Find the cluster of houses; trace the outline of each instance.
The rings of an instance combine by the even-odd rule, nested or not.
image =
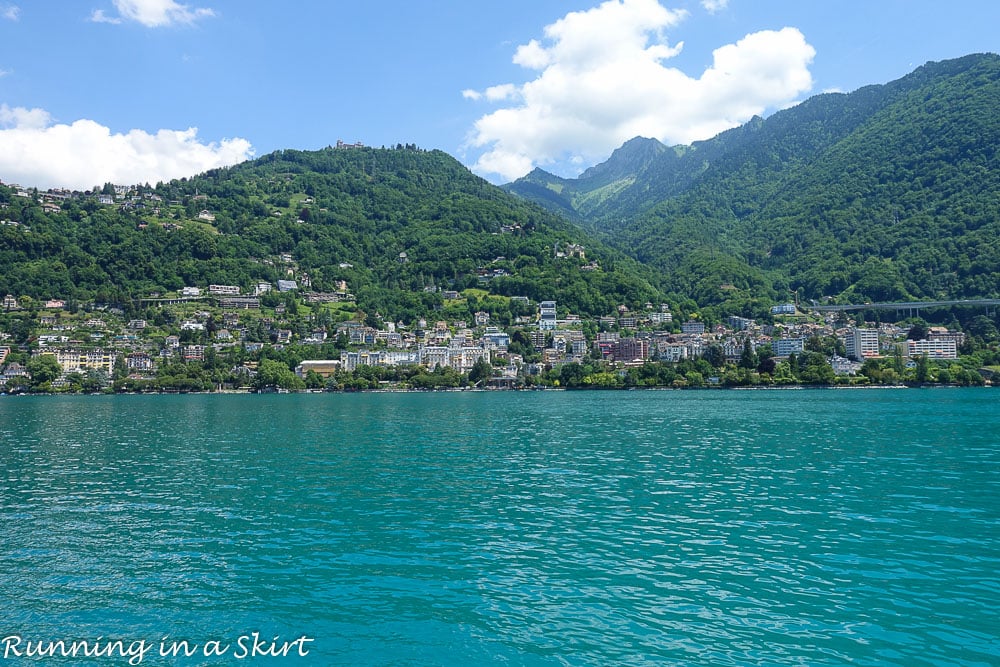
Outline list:
[[[94,198],[101,206],[109,206],[118,205],[123,210],[146,210],[155,215],[159,215],[164,202],[163,198],[151,192],[142,192],[133,186],[114,185],[114,192],[82,192],[56,188],[40,192],[26,188],[17,184],[8,184],[16,196],[29,199],[33,199],[41,203],[43,211],[47,213],[59,213],[62,209],[62,205],[69,201],[87,198]],[[167,202],[171,204],[178,204],[181,202]]]
[[[16,196],[39,202],[43,211],[47,213],[59,213],[66,202],[76,200],[92,200],[103,206],[116,206],[123,211],[139,212],[155,216],[161,216],[164,207],[178,206],[183,203],[179,200],[166,200],[153,192],[133,186],[113,185],[113,192],[84,192],[55,188],[43,192],[26,188],[17,184],[8,184]],[[212,223],[216,222],[216,214],[208,209],[202,209],[194,215],[195,219],[203,222]],[[166,222],[161,225],[165,231],[177,231],[181,225],[172,222]],[[190,198],[195,202],[207,203],[207,195],[197,193]],[[19,226],[20,221],[0,220],[0,224]],[[148,229],[149,223],[140,221],[138,229]],[[272,215],[281,216],[281,211],[274,211]]]
[[[805,353],[807,339],[817,336],[836,337],[844,343],[846,357],[834,356],[829,360],[836,374],[855,374],[867,359],[894,355],[898,351],[911,358],[923,356],[937,360],[956,359],[965,334],[931,326],[926,340],[905,340],[908,329],[885,323],[876,328],[836,327],[832,321],[822,324],[803,322],[762,326],[747,318],[729,317],[727,323],[708,328],[702,321],[682,322],[679,332],[662,328],[673,321],[668,308],[636,314],[623,311],[619,316],[600,318],[601,329],[591,341],[585,335],[580,317],[557,318],[555,301],[542,301],[531,325],[519,327],[542,358],[539,363],[526,363],[520,355],[509,353],[511,333],[490,325],[488,313],[478,313],[471,329],[466,322],[437,322],[431,327],[421,318],[412,330],[402,331],[392,323],[380,330],[351,321],[338,326],[337,335],[344,335],[352,348],[341,353],[338,359],[304,361],[295,371],[302,377],[312,370],[326,377],[338,370],[355,371],[361,366],[381,366],[420,365],[428,368],[447,367],[465,373],[481,358],[492,362],[500,378],[539,374],[547,368],[566,363],[600,359],[624,367],[641,365],[651,361],[674,362],[703,357],[711,346],[718,346],[727,361],[737,362],[748,345],[756,351],[768,346],[777,360]]]
[[[202,362],[211,349],[219,353],[238,346],[253,354],[266,346],[280,348],[288,344],[319,345],[338,339],[341,349],[337,358],[303,361],[295,371],[302,377],[312,371],[326,378],[339,370],[353,372],[364,366],[447,368],[466,374],[481,360],[489,361],[500,381],[537,374],[563,363],[602,359],[623,368],[653,361],[676,362],[705,356],[711,346],[720,349],[726,360],[737,362],[748,346],[757,351],[767,345],[778,360],[805,352],[807,339],[815,336],[836,337],[842,341],[847,355],[829,360],[836,374],[856,373],[864,360],[895,354],[934,359],[956,359],[965,334],[930,326],[926,340],[905,340],[907,330],[894,325],[838,328],[832,317],[822,324],[791,317],[786,323],[764,324],[736,316],[711,327],[700,321],[686,321],[675,327],[669,306],[648,304],[638,313],[624,308],[593,323],[597,335],[588,339],[582,318],[570,314],[559,317],[556,301],[540,301],[534,316],[519,318],[514,327],[505,330],[495,325],[487,312],[476,312],[472,321],[417,321],[410,324],[388,322],[378,329],[357,321],[310,327],[293,326],[285,316],[283,303],[274,308],[274,314],[244,311],[260,309],[260,296],[275,287],[261,282],[249,295],[233,284],[183,288],[178,298],[146,300],[162,306],[200,300],[213,300],[221,310],[198,310],[176,324],[169,334],[141,319],[125,320],[123,311],[111,307],[69,320],[59,314],[65,303],[49,299],[39,317],[34,355],[53,355],[64,373],[55,387],[71,373],[101,372],[108,378],[118,369],[134,379],[151,379],[162,362]],[[28,373],[20,363],[4,363],[10,352],[9,333],[0,332],[0,389],[24,381]],[[509,349],[514,332],[520,332],[521,348],[529,341],[540,361],[530,364]],[[353,299],[344,283],[342,292],[327,294],[298,292],[307,301]],[[21,307],[14,295],[5,295],[1,301],[3,310],[16,310]],[[281,280],[276,286],[281,292],[299,289],[295,280]]]

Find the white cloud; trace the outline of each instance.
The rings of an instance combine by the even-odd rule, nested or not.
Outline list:
[[[20,14],[20,9],[18,6],[10,5],[0,5],[0,16],[7,20],[15,21],[19,20]]]
[[[80,190],[108,182],[128,184],[163,181],[197,174],[212,168],[236,164],[253,156],[251,144],[243,138],[225,139],[217,143],[205,143],[198,140],[196,127],[185,130],[159,130],[154,135],[138,129],[119,135],[96,122],[84,119],[68,124],[54,124],[49,113],[41,109],[13,108],[0,104],[0,180],[41,188],[62,187]]]
[[[704,9],[713,14],[727,8],[729,0],[702,0],[701,3]]]
[[[98,9],[94,10],[90,18],[91,21],[97,23],[106,23],[115,25],[123,23],[120,18],[107,16],[103,10]]]
[[[473,169],[513,180],[536,166],[566,161],[584,164],[604,157],[625,141],[636,136],[655,137],[671,145],[709,138],[768,110],[784,107],[813,86],[808,67],[816,52],[796,28],[757,32],[715,50],[713,64],[696,79],[663,63],[679,53],[684,44],[669,45],[664,32],[680,24],[688,13],[665,8],[656,0],[609,0],[589,11],[571,13],[544,29],[545,43],[534,40],[516,49],[514,62],[537,72],[534,79],[521,85],[507,84],[492,87],[485,92],[465,91],[466,99],[507,100],[509,104],[477,119],[465,148],[483,149]]]
[[[102,23],[120,24],[124,21],[135,21],[147,27],[167,27],[177,25],[189,25],[201,19],[215,16],[214,10],[207,8],[193,8],[188,5],[178,3],[174,0],[112,0],[114,5],[118,12],[119,16],[110,16],[100,9],[94,10],[91,16],[91,21]]]
[[[512,84],[504,84],[487,88],[485,92],[485,96],[488,101],[501,101],[518,97],[518,90],[516,86]]]
[[[29,130],[42,129],[50,124],[51,118],[47,111],[40,109],[28,109],[21,107],[16,107],[12,108],[5,104],[0,105],[0,126],[3,130],[10,129],[22,129]]]
[[[491,102],[495,102],[518,98],[519,92],[517,86],[509,83],[490,87],[482,92],[470,89],[461,91],[464,98],[475,101],[483,99]]]
[[[513,63],[532,69],[542,69],[550,63],[549,55],[537,40],[531,40],[528,44],[519,46],[513,59]]]

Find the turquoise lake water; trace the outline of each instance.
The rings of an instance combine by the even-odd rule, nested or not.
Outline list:
[[[675,391],[231,396],[3,397],[0,405],[0,665],[96,664],[191,665],[1000,665],[1000,392],[988,389],[903,390]],[[28,643],[62,640],[109,646],[111,657],[26,657]],[[162,643],[185,642],[193,656],[160,656]],[[286,649],[284,657],[254,656],[259,652]]]

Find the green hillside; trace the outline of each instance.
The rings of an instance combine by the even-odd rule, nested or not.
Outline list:
[[[399,146],[391,149],[333,148],[312,152],[280,151],[237,166],[163,184],[141,187],[117,198],[114,205],[101,205],[95,193],[66,195],[53,207],[50,196],[0,186],[0,218],[14,222],[0,227],[0,294],[114,302],[179,291],[183,286],[236,285],[248,292],[256,282],[306,276],[315,291],[332,292],[345,280],[361,311],[407,321],[443,306],[442,292],[475,288],[498,298],[482,306],[509,311],[509,296],[556,300],[570,312],[598,315],[613,311],[620,303],[634,307],[663,297],[650,283],[651,271],[593,239],[563,219],[519,200],[475,176],[453,158],[441,152]],[[572,245],[583,247],[585,257],[563,251]]]
[[[755,298],[784,299],[792,289],[807,299],[882,300],[917,298],[967,298],[1000,295],[1000,166],[996,149],[1000,142],[1000,56],[985,54],[925,65],[900,80],[846,94],[825,94],[688,147],[651,152],[648,140],[629,142],[612,156],[613,171],[598,167],[576,179],[559,179],[558,193],[546,185],[557,180],[538,170],[507,189],[556,210],[568,209],[588,228],[602,232],[604,239],[664,273],[668,288],[705,304],[726,304],[730,309],[749,311]],[[615,173],[613,192],[607,179],[594,178],[606,170]]]

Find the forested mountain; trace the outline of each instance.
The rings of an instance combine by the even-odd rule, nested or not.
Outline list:
[[[667,300],[689,312],[708,305],[714,312],[756,316],[794,291],[803,299],[879,300],[996,297],[1000,289],[1000,56],[986,54],[926,65],[899,80],[846,94],[829,93],[690,146],[667,147],[652,139],[635,138],[576,179],[564,179],[536,170],[503,190],[481,180],[449,155],[410,146],[378,149],[352,146],[312,151],[280,151],[240,165],[174,181],[120,190],[111,204],[97,197],[116,193],[110,183],[89,193],[44,192],[0,186],[0,295],[120,302],[215,283],[251,290],[256,283],[294,276],[315,291],[351,290],[362,312],[405,321],[444,306],[443,292],[479,288],[483,307],[506,322],[520,314],[508,297],[557,300],[562,311],[594,316]]]
[[[791,289],[808,299],[881,300],[998,296],[1000,288],[1000,57],[991,53],[924,65],[902,79],[845,94],[827,93],[694,145],[668,148],[651,139],[633,139],[607,161],[572,180],[555,177],[538,170],[505,187],[602,233],[604,239],[664,273],[668,287],[703,304],[724,303],[729,309],[750,312],[760,307],[753,299],[785,299]]]
[[[503,297],[524,296],[533,300],[554,299],[569,312],[596,315],[612,312],[620,303],[633,307],[664,298],[650,283],[651,271],[594,240],[567,221],[508,194],[477,177],[446,153],[399,146],[389,149],[350,147],[313,151],[281,151],[229,168],[120,193],[113,205],[101,205],[95,193],[41,193],[0,186],[0,295],[86,299],[115,302],[209,284],[239,285],[247,292],[258,282],[290,277],[306,277],[315,291],[332,291],[345,280],[362,311],[404,320],[430,313],[442,304],[442,291],[479,288],[498,298],[482,307],[506,308]]]

